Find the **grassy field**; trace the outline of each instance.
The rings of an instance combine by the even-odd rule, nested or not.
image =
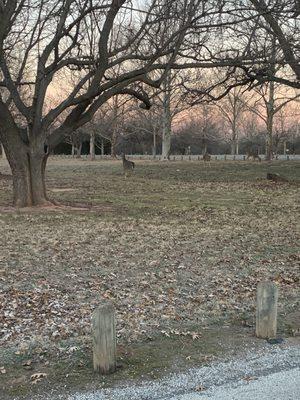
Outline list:
[[[76,353],[78,343],[89,343],[91,311],[104,299],[112,301],[117,309],[119,345],[126,346],[147,342],[159,337],[196,343],[204,327],[230,325],[252,327],[254,316],[254,301],[257,282],[268,278],[278,283],[280,290],[280,329],[289,335],[291,329],[287,316],[299,309],[299,230],[297,226],[300,176],[300,163],[295,161],[284,162],[274,161],[270,170],[290,179],[289,183],[273,183],[265,179],[268,164],[251,162],[212,162],[210,168],[201,162],[157,162],[137,161],[135,175],[125,180],[122,174],[121,161],[105,161],[63,160],[50,160],[47,172],[47,184],[50,198],[63,203],[63,208],[15,210],[11,207],[11,179],[0,179],[0,227],[1,231],[0,272],[0,344],[8,350],[14,348],[14,363],[24,367],[24,360],[38,358],[40,363],[47,359],[47,354]],[[10,374],[9,360],[0,358],[0,363],[7,369],[2,379]],[[1,161],[0,172],[9,173],[8,167]]]

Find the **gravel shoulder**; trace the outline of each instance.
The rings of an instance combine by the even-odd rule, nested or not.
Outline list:
[[[217,400],[250,399],[287,399],[294,400],[299,399],[300,389],[300,345],[289,346],[285,345],[273,346],[267,345],[255,352],[249,351],[237,358],[230,359],[199,368],[193,368],[184,373],[174,374],[167,378],[152,382],[146,382],[137,386],[128,385],[124,387],[110,388],[83,394],[77,394],[65,397],[60,395],[55,400],[65,399],[72,400],[122,400],[126,399],[137,400],[180,400],[213,399]],[[270,397],[260,397],[265,395],[270,387]]]
[[[210,391],[206,394],[201,394],[189,393],[182,396],[174,397],[170,400],[230,400],[237,400],[241,399],[246,400],[268,400],[272,399],[281,400],[298,400],[300,397],[300,383],[299,385],[300,370],[298,367],[293,369],[283,371],[262,377],[252,382],[248,383],[244,381],[239,381],[233,384],[225,385]]]

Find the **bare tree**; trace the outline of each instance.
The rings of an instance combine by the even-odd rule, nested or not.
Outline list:
[[[261,84],[264,81],[274,81],[280,83],[282,83],[295,88],[300,88],[300,73],[299,52],[300,30],[300,23],[299,19],[300,5],[298,0],[272,0],[267,2],[264,0],[250,0],[260,17],[259,24],[263,18],[265,22],[264,28],[266,32],[276,39],[280,47],[281,53],[276,61],[281,60],[281,64],[283,59],[285,65],[286,63],[294,74],[295,80],[293,76],[289,77],[279,76],[271,71],[265,70],[256,71],[256,77]]]
[[[288,154],[290,150],[288,147],[288,143],[292,143],[295,135],[297,135],[297,112],[295,106],[293,109],[292,104],[287,107],[281,108],[276,115],[276,118],[274,126],[273,145],[275,155],[277,155],[281,150],[284,155]],[[298,111],[300,112],[299,104],[298,106]]]
[[[141,11],[135,11],[130,1],[122,0],[103,1],[99,0],[32,1],[22,0],[0,0],[0,69],[1,73],[0,122],[0,135],[13,175],[14,204],[20,206],[41,205],[47,203],[45,183],[45,169],[49,150],[62,141],[64,137],[88,122],[99,108],[111,98],[119,94],[127,94],[138,98],[146,109],[150,107],[149,98],[141,88],[140,84],[159,87],[165,78],[165,66],[174,63],[183,40],[192,28],[199,15],[205,16],[209,6],[199,0],[188,0],[175,2],[151,0]],[[52,83],[60,79],[69,70],[76,71],[77,82],[56,107],[45,113],[45,100]],[[50,128],[62,113],[67,111],[67,118],[49,135]],[[16,43],[20,50],[20,62],[12,66],[15,57],[14,50]],[[32,95],[27,100],[22,96],[21,87],[28,87]],[[92,28],[94,32],[92,49],[87,36]],[[111,35],[122,34],[120,41],[110,42]],[[31,71],[29,80],[24,79],[25,68]],[[151,78],[151,71],[161,72],[155,80]],[[167,31],[169,26],[176,27],[171,34]],[[119,73],[116,77],[114,72],[120,65]],[[199,7],[202,2],[204,7],[199,11]]]
[[[183,97],[183,93],[184,87],[183,83],[187,78],[187,74],[185,71],[169,70],[166,75],[166,79],[164,81],[160,90],[153,91],[151,98],[156,118],[156,121],[153,121],[154,125],[153,127],[155,132],[153,137],[156,138],[156,133],[161,132],[161,141],[162,147],[161,152],[163,160],[168,160],[171,150],[172,126],[175,119],[178,119],[179,115],[190,108],[189,104],[185,103]]]
[[[266,131],[266,160],[270,161],[272,159],[274,150],[274,120],[278,113],[283,112],[284,108],[288,112],[287,105],[300,97],[299,93],[294,94],[294,90],[290,91],[283,87],[278,86],[274,81],[268,83],[264,83],[261,87],[255,89],[256,96],[254,98],[252,104],[249,102],[247,106],[249,110],[255,114],[265,123]]]
[[[245,102],[244,87],[234,87],[225,97],[218,102],[215,103],[224,119],[227,125],[229,125],[231,132],[231,136],[230,140],[231,144],[231,154],[234,155],[239,153],[239,130],[244,111],[246,110]]]
[[[138,140],[142,147],[149,142],[149,138],[151,141],[151,151],[154,158],[155,158],[157,153],[157,149],[160,144],[160,138],[159,133],[162,132],[162,109],[161,104],[158,100],[157,96],[154,95],[155,91],[152,96],[152,105],[150,110],[143,110],[138,107],[134,107],[131,113],[127,119],[124,128],[127,135],[133,136]]]
[[[142,6],[134,6],[132,0],[0,0],[0,138],[13,174],[14,204],[18,206],[42,205],[48,202],[45,185],[45,170],[49,152],[68,135],[90,121],[99,108],[114,97],[126,94],[139,99],[144,108],[150,108],[150,103],[147,88],[160,88],[171,69],[226,67],[228,77],[244,72],[238,83],[229,80],[229,86],[273,80],[300,87],[297,42],[299,34],[295,17],[291,14],[288,0],[283,1],[273,0],[266,6],[264,0],[251,0],[239,3],[223,0],[149,0]],[[280,62],[288,65],[296,78],[290,79],[275,77],[267,70],[260,68],[268,59],[263,46],[258,47],[253,34],[258,28],[269,35],[277,37],[282,56]],[[65,78],[72,73],[73,85],[62,91],[57,105],[50,109],[46,108],[47,98],[55,85],[66,86]],[[237,33],[235,43],[230,40],[233,29]],[[245,40],[243,32],[249,25],[250,33]],[[59,124],[61,115],[66,116]]]
[[[199,154],[200,151],[203,155],[209,152],[216,143],[221,141],[220,132],[220,127],[218,126],[217,119],[214,112],[214,106],[203,103],[195,109],[193,114],[187,118],[184,119],[177,129],[175,137],[176,138],[175,145],[176,149],[185,154],[193,152]]]

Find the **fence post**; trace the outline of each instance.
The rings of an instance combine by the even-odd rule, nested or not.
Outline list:
[[[104,304],[96,309],[93,313],[92,318],[93,353],[93,361],[94,371],[104,374],[108,374],[114,372],[116,369],[116,342],[115,319],[115,312],[114,307],[110,304]]]
[[[263,338],[267,339],[276,337],[277,327],[277,311],[278,293],[278,289],[276,285],[272,282],[259,282],[257,289],[257,299],[256,322],[256,337]]]

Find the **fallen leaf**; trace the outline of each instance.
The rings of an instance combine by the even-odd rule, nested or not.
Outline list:
[[[195,390],[195,391],[199,391],[198,392],[206,390],[206,388],[204,386],[200,385],[196,387]]]
[[[40,373],[36,373],[32,375],[31,375],[30,379],[33,385],[34,384],[35,384],[45,378],[47,375],[46,373],[42,373],[38,372]]]

